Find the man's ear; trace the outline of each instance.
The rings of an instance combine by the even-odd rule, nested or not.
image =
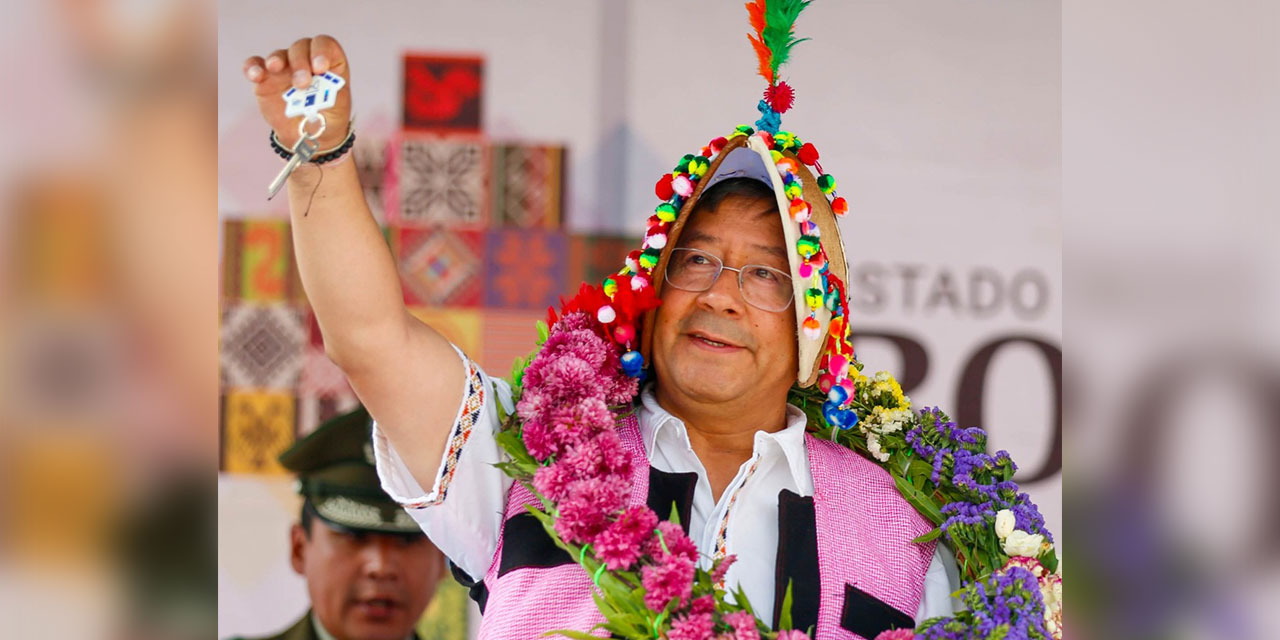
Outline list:
[[[292,568],[297,574],[305,576],[305,555],[309,542],[308,532],[304,530],[301,524],[296,523],[291,527],[290,534],[290,560]]]

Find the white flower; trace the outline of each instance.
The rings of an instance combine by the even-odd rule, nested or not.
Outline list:
[[[874,433],[872,433],[867,436],[867,446],[868,450],[874,458],[882,462],[887,462],[891,456],[887,452],[883,452],[880,445],[879,437]]]
[[[1007,555],[1014,557],[1021,556],[1033,558],[1038,557],[1043,540],[1043,536],[1039,534],[1029,534],[1024,531],[1015,529],[1003,540],[1003,549]]]
[[[1014,530],[1015,526],[1015,518],[1011,511],[1007,509],[1003,509],[996,513],[995,524],[995,532],[1002,541],[1009,537]]]

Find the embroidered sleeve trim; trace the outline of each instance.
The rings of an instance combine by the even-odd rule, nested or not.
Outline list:
[[[446,452],[435,482],[434,498],[418,501],[406,502],[401,505],[407,509],[421,509],[442,504],[445,500],[465,445],[470,436],[484,406],[484,388],[478,366],[473,362],[467,359],[467,387],[459,413],[450,435]]]

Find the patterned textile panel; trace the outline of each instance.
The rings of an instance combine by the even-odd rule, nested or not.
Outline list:
[[[382,194],[387,224],[404,228],[425,228],[441,226],[451,229],[482,229],[488,224],[488,148],[480,138],[464,137],[446,138],[405,134],[391,144],[384,169],[384,180]]]
[[[564,146],[535,146],[515,144],[493,145],[490,151],[490,172],[492,221],[495,226],[509,226],[525,228],[559,228],[562,217]]]
[[[558,305],[559,297],[564,294],[566,237],[558,231],[547,231],[531,229],[505,229],[489,231],[486,235],[487,268],[485,272],[485,302],[487,307],[516,308],[542,310],[551,305]]]
[[[631,237],[612,235],[574,235],[570,237],[568,249],[568,266],[564,285],[566,293],[576,291],[580,283],[586,282],[598,287],[605,277],[618,271],[624,266],[626,254],[640,247],[640,239]]]
[[[481,58],[469,56],[451,56],[407,54],[403,62],[403,124],[405,129],[419,131],[480,133],[483,101],[483,86],[484,64]]]
[[[263,304],[244,302],[228,304],[222,317],[220,356],[221,376],[223,388],[248,388],[292,391],[298,382],[302,364],[302,348],[307,336],[302,312],[297,306],[285,304]]]
[[[229,220],[224,223],[223,297],[227,300],[272,301],[303,302],[305,297],[293,258],[292,240],[289,222],[278,220]]]
[[[221,470],[234,473],[286,474],[276,457],[294,442],[296,400],[293,391],[228,390],[222,397],[222,417]]]
[[[405,228],[399,230],[392,244],[399,267],[406,303],[410,306],[480,306],[484,300],[485,233],[475,231],[457,231],[440,228],[430,230]]]

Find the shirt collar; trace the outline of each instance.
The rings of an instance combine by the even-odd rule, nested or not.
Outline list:
[[[773,433],[756,431],[754,441],[754,452],[768,456],[770,448],[763,446],[769,442],[774,443],[783,454],[795,483],[803,496],[812,493],[812,479],[810,474],[805,439],[807,416],[797,407],[788,403],[786,410],[786,428]],[[659,444],[659,436],[667,443],[676,443],[692,450],[686,427],[682,421],[659,405],[652,384],[647,384],[641,394],[641,406],[638,418],[639,426],[647,454],[651,457]]]

